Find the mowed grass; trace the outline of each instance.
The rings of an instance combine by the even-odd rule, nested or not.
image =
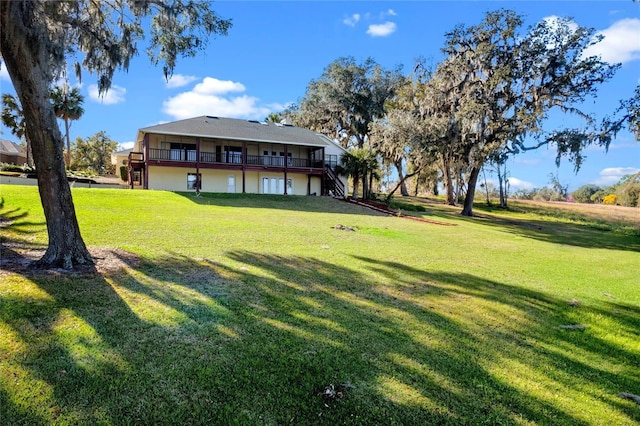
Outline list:
[[[74,201],[86,244],[121,261],[122,267],[93,275],[0,271],[0,424],[253,424],[266,425],[349,424],[384,425],[462,424],[627,425],[640,423],[640,406],[619,394],[640,394],[640,239],[636,233],[528,210],[502,212],[479,209],[480,218],[459,217],[458,211],[428,203],[424,217],[456,226],[444,226],[381,215],[367,209],[328,198],[209,194],[199,197],[168,192],[95,189],[73,189]],[[46,229],[36,187],[0,186],[3,254],[40,249],[46,245]],[[339,224],[354,228],[355,232],[332,228]]]

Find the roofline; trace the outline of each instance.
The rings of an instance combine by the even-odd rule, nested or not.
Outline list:
[[[159,134],[177,136],[182,136],[197,137],[209,139],[224,140],[270,143],[288,145],[296,145],[317,146],[312,144],[308,144],[276,140],[260,139],[248,139],[233,137],[225,137],[178,132],[158,132],[148,131],[144,130],[150,128],[143,128],[138,130],[139,135],[143,136],[138,138],[136,142],[142,141],[144,134]],[[327,140],[327,142],[336,146],[346,152],[344,148],[325,135],[320,133],[315,133],[319,136]]]

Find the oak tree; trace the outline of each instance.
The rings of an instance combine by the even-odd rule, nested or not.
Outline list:
[[[402,83],[404,78],[399,67],[392,70],[385,70],[370,57],[358,64],[353,57],[342,57],[329,64],[318,79],[311,81],[304,96],[294,110],[286,114],[292,117],[294,124],[317,131],[339,141],[344,148],[363,148],[368,142],[371,124],[385,115],[384,105],[387,100],[394,96],[397,89]],[[366,172],[360,176],[363,184],[363,198],[369,198],[371,174]]]
[[[466,179],[467,187],[462,215],[472,215],[475,188],[482,165],[507,148],[512,155],[546,145],[554,145],[557,151],[556,164],[565,156],[572,161],[576,170],[581,166],[584,147],[595,142],[607,147],[611,138],[598,132],[593,118],[578,108],[590,96],[595,96],[599,84],[611,78],[619,66],[603,62],[599,57],[585,57],[584,50],[601,39],[594,36],[594,30],[578,26],[568,19],[543,20],[521,34],[522,18],[513,11],[502,10],[488,13],[480,24],[473,26],[459,26],[446,35],[445,52],[446,59],[435,72],[450,79],[448,104],[457,104],[452,117],[461,130],[458,141],[462,146],[469,169]],[[561,128],[549,130],[545,128],[549,114],[553,110],[583,118],[585,124],[580,128]],[[535,142],[526,146],[526,136]]]
[[[71,60],[78,59],[73,67],[79,79],[83,69],[97,75],[99,92],[104,94],[110,87],[115,72],[119,69],[127,70],[132,57],[138,53],[138,44],[144,37],[143,25],[149,25],[149,37],[146,52],[153,64],[161,63],[165,77],[172,75],[178,57],[194,56],[205,47],[208,36],[218,34],[225,35],[232,23],[217,16],[208,3],[183,0],[109,0],[99,1],[83,0],[59,2],[40,0],[0,0],[0,53],[22,107],[37,173],[39,192],[47,224],[48,249],[35,266],[72,268],[93,263],[81,235],[66,174],[63,153],[64,144],[50,97],[51,84],[64,73]]]

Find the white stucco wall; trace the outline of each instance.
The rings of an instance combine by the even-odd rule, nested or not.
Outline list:
[[[165,167],[150,165],[148,170],[149,180],[148,189],[176,191],[190,191],[187,187],[187,174],[196,172],[195,168]],[[242,172],[238,170],[222,170],[200,169],[202,192],[213,192],[224,193],[229,192],[229,177],[233,176],[235,180],[235,193],[242,193]],[[245,175],[245,193],[264,193],[264,178],[280,180],[285,178],[283,173],[247,171]],[[293,192],[288,195],[307,195],[308,178],[307,174],[288,173],[286,178],[292,180]],[[321,194],[321,178],[317,176],[311,176],[311,193]]]

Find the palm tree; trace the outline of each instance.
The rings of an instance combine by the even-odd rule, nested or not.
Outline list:
[[[25,140],[26,144],[27,164],[29,167],[33,167],[29,138],[27,134],[26,125],[22,109],[17,98],[9,94],[2,94],[2,110],[0,115],[0,119],[4,125],[11,130],[11,133],[21,140]]]
[[[270,123],[281,123],[282,119],[283,119],[281,114],[279,113],[270,113],[265,119],[264,121]]]
[[[62,87],[56,85],[51,91],[50,96],[53,104],[55,115],[64,121],[65,125],[67,151],[65,160],[67,168],[69,167],[70,163],[71,153],[69,129],[70,127],[69,120],[77,120],[83,115],[84,111],[82,105],[84,98],[80,93],[79,89],[76,87],[70,89],[66,82]]]
[[[366,148],[357,148],[344,153],[341,160],[344,172],[346,175],[351,177],[353,181],[353,187],[352,198],[357,200],[361,179],[363,184],[363,198],[369,198],[370,195],[367,183],[367,179],[370,175],[370,173],[374,173],[377,168],[378,164],[376,156]]]

